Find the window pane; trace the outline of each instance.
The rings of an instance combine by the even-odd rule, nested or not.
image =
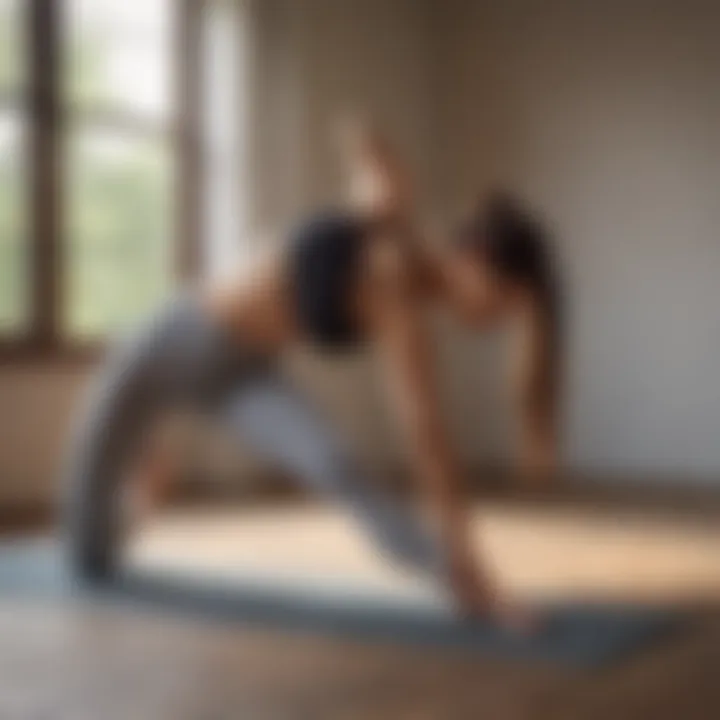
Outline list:
[[[172,8],[175,0],[67,0],[67,88],[70,101],[82,107],[102,105],[134,112],[158,120],[165,119],[169,116],[171,85],[170,71],[172,54]]]
[[[171,207],[172,173],[170,148],[161,140],[150,140],[81,126],[72,132],[69,140],[66,221],[66,241],[69,246],[65,254],[67,302],[65,328],[73,336],[100,336],[119,329],[146,313],[170,290],[173,274],[173,258],[171,236]]]
[[[245,118],[239,99],[244,96],[242,83],[246,81],[243,71],[245,58],[239,46],[240,34],[239,6],[225,2],[214,2],[204,16],[202,45],[203,51],[201,85],[201,137],[203,144],[203,214],[202,273],[207,276],[220,276],[229,271],[242,259],[246,229],[245,189],[242,185],[244,162],[242,156]]]
[[[30,4],[25,0],[0,0],[0,92],[17,91],[24,82],[24,66],[25,48],[23,43],[25,23],[21,10]]]
[[[19,334],[27,325],[29,318],[29,279],[26,236],[27,231],[26,192],[26,177],[23,172],[24,162],[23,124],[17,114],[6,112],[0,114],[0,335]]]

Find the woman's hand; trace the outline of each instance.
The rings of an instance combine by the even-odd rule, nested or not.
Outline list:
[[[339,149],[339,156],[345,165],[348,176],[348,198],[354,208],[371,217],[395,217],[410,218],[414,204],[413,182],[405,165],[385,136],[367,120],[350,117],[335,122],[334,131],[335,143]]]
[[[464,616],[470,618],[488,616],[492,613],[497,596],[497,589],[486,573],[481,570],[478,564],[467,548],[457,546],[451,550],[449,584],[460,613]]]
[[[530,634],[537,628],[537,622],[532,613],[514,602],[501,591],[495,581],[479,564],[470,550],[467,543],[455,544],[451,551],[450,566],[450,586],[462,616],[469,619],[487,619],[514,633]]]

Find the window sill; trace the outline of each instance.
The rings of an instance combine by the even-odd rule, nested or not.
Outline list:
[[[34,367],[93,367],[104,356],[105,346],[101,343],[87,343],[79,344],[20,341],[0,341],[0,368],[13,367],[29,368]]]

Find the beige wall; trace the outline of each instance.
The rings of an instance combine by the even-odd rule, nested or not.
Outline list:
[[[409,35],[403,3],[330,3],[338,13],[358,13],[348,25],[392,40],[367,47],[339,34],[320,47],[308,67],[313,101],[312,186],[322,192],[331,173],[319,160],[328,151],[321,138],[323,113],[350,88],[391,119],[433,200],[433,209],[450,217],[481,189],[499,184],[518,190],[550,218],[557,231],[569,285],[569,372],[565,422],[565,457],[571,468],[714,481],[720,468],[720,386],[713,377],[720,362],[720,294],[716,280],[720,259],[720,56],[715,30],[720,24],[720,7],[704,0],[679,3],[667,0],[596,3],[572,0],[455,0],[425,4]],[[492,339],[475,339],[443,327],[443,378],[449,415],[464,458],[472,465],[508,458],[512,447],[511,425],[501,381],[502,344]],[[378,457],[393,457],[392,437],[378,405],[373,413],[362,405],[372,384],[343,384],[340,378],[330,394],[337,416],[352,419],[364,442]],[[325,2],[313,2],[316,28],[329,19]],[[372,72],[362,76],[367,52]]]
[[[438,3],[424,0],[309,0],[299,3],[289,0],[261,0],[257,4],[260,32],[257,45],[278,50],[259,54],[258,72],[264,83],[256,113],[256,154],[259,159],[256,176],[265,180],[255,189],[259,224],[295,217],[298,211],[338,199],[343,190],[329,132],[339,110],[356,107],[367,110],[401,150],[417,178],[418,192],[429,222],[443,210],[437,200],[442,180],[436,170],[438,155],[444,151],[443,138],[438,136],[442,110],[435,95],[444,82],[439,58],[444,49],[441,29],[453,29]],[[493,341],[463,336],[448,323],[440,323],[442,373],[447,409],[463,457],[472,465],[502,456],[508,443],[506,412],[486,413],[489,404],[499,405],[500,386],[483,371],[498,353]],[[396,466],[400,446],[383,402],[383,389],[370,358],[334,359],[306,354],[293,358],[291,368],[352,438],[371,463],[380,469]],[[273,103],[281,103],[282,110],[273,110]],[[273,92],[278,85],[288,92]]]
[[[249,103],[251,129],[249,187],[252,220],[256,228],[283,226],[303,209],[338,197],[339,186],[327,131],[338,108],[358,103],[372,108],[381,123],[397,138],[426,186],[431,176],[426,151],[429,142],[431,101],[427,88],[428,6],[424,0],[263,0],[247,2],[253,40],[250,54],[253,102]],[[48,498],[54,489],[58,457],[73,405],[86,378],[83,372],[38,367],[34,369],[0,368],[0,502],[21,502]],[[326,362],[307,356],[293,358],[293,368],[358,440],[359,448],[380,465],[393,447],[380,422],[383,416],[366,359],[338,362]]]
[[[499,181],[523,192],[556,222],[572,287],[572,386],[567,410],[568,456],[572,465],[597,469],[688,470],[712,479],[720,467],[720,382],[720,292],[715,277],[720,266],[720,53],[714,34],[720,15],[711,2],[620,2],[500,0],[257,0],[252,18],[254,38],[250,206],[255,225],[288,221],[301,209],[337,195],[338,183],[326,130],[336,108],[348,104],[369,107],[400,143],[420,179],[421,191],[431,210],[450,214],[479,188]],[[68,370],[1,368],[0,379],[0,501],[45,498],[52,492],[57,456],[83,373]],[[444,387],[451,421],[465,459],[471,464],[507,456],[511,444],[507,411],[498,380],[500,345],[492,339],[470,338],[451,327],[441,327]],[[397,449],[367,358],[335,363],[303,356],[292,364],[378,466],[392,463]]]
[[[341,199],[343,188],[330,130],[339,113],[356,108],[369,109],[398,144],[421,179],[420,185],[428,196],[432,175],[427,150],[431,140],[433,106],[429,83],[430,3],[414,0],[370,0],[361,3],[354,0],[310,0],[300,3],[289,0],[261,0],[256,3],[258,103],[254,113],[254,131],[256,225],[264,231],[295,221],[299,212]],[[386,418],[369,358],[330,359],[306,352],[291,357],[290,369],[355,441],[360,451],[376,465],[386,465],[393,457],[392,429]]]
[[[720,362],[720,138],[720,5],[702,0],[605,2],[574,0],[459,1],[453,31],[448,37],[444,95],[446,134],[451,140],[443,170],[449,198],[458,198],[497,180],[521,191],[556,221],[571,286],[571,389],[567,411],[567,449],[570,462],[583,468],[679,471],[716,481],[720,465],[720,387],[716,375]]]
[[[47,498],[57,473],[57,462],[66,428],[79,389],[84,381],[83,373],[75,370],[14,369],[6,367],[0,369],[0,503],[23,503]]]
[[[265,84],[256,114],[260,119],[256,153],[261,158],[255,175],[265,180],[255,189],[260,222],[295,216],[298,210],[337,199],[342,189],[329,131],[338,110],[355,107],[368,110],[402,151],[417,178],[418,191],[429,222],[441,213],[441,178],[437,170],[445,139],[438,135],[443,112],[436,95],[447,83],[439,60],[444,50],[443,30],[453,30],[442,4],[426,0],[307,0],[301,4],[289,0],[260,0],[257,5],[261,19],[258,44],[279,50],[260,54],[259,76]],[[483,371],[498,353],[493,341],[463,336],[447,323],[440,323],[442,378],[449,417],[464,458],[473,465],[502,455],[508,442],[504,411],[490,415],[485,411],[489,404],[499,405],[500,387]],[[399,445],[382,399],[383,389],[368,358],[332,360],[306,355],[295,358],[292,367],[343,427],[348,429],[362,451],[379,468],[396,465]],[[282,111],[269,110],[273,102],[282,104]],[[273,92],[277,84],[290,91],[281,93]]]

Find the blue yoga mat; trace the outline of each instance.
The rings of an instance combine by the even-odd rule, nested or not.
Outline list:
[[[682,613],[658,608],[608,604],[567,604],[538,609],[543,619],[542,628],[530,636],[516,635],[483,621],[462,621],[437,607],[375,596],[341,595],[331,589],[281,586],[264,579],[238,584],[215,582],[203,578],[136,571],[128,571],[111,584],[93,588],[81,587],[72,582],[63,565],[61,549],[57,543],[33,540],[0,544],[0,601],[22,598],[54,602],[112,602],[124,607],[142,607],[214,618],[219,620],[251,623],[292,631],[318,632],[378,641],[410,644],[431,648],[457,648],[493,657],[526,661],[546,661],[581,667],[595,667],[623,659],[661,640],[681,624]]]

